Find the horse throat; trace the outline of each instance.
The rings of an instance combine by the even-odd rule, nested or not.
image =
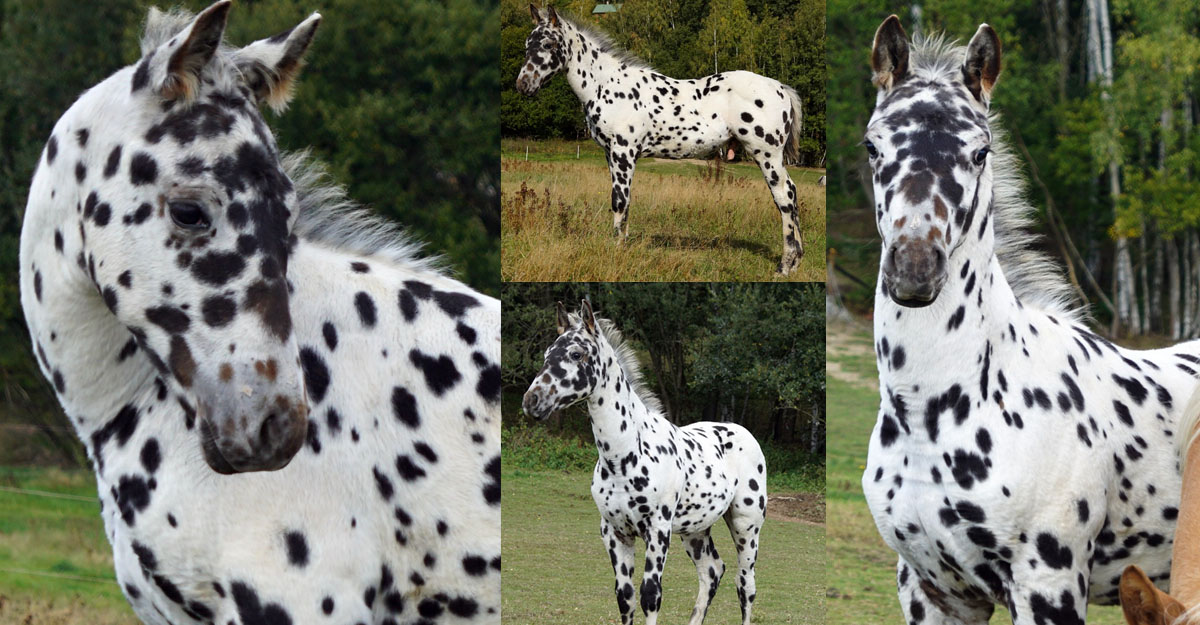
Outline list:
[[[600,357],[602,361],[611,356],[613,363],[598,387],[589,397],[588,408],[595,442],[601,458],[618,462],[629,455],[638,453],[640,437],[645,426],[651,419],[660,418],[653,414],[633,389],[624,371],[618,363],[615,355],[610,351]]]
[[[90,276],[89,264],[96,261],[88,254],[85,235],[74,206],[85,201],[78,185],[67,182],[74,173],[67,170],[73,162],[60,157],[51,164],[43,162],[33,180],[21,235],[20,256],[25,272],[33,280],[22,279],[22,304],[36,356],[80,438],[89,443],[94,433],[106,427],[126,405],[146,403],[159,392],[154,383],[157,373],[129,331],[106,306],[104,297]],[[56,128],[56,137],[65,135]]]
[[[1018,300],[1006,278],[995,249],[991,210],[975,216],[973,226],[959,233],[959,242],[950,249],[946,280],[934,303],[922,308],[902,307],[883,292],[884,278],[881,267],[876,288],[874,326],[877,360],[881,382],[898,388],[919,387],[934,374],[941,380],[952,378],[977,379],[983,357],[970,346],[986,348],[989,340],[1006,332],[1009,325],[1026,327],[1022,319],[1031,313]]]

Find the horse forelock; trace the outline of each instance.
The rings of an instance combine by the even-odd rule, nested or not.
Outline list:
[[[991,139],[993,182],[993,224],[995,244],[994,250],[1011,289],[1024,304],[1075,321],[1087,318],[1087,311],[1077,298],[1058,261],[1034,247],[1043,238],[1031,231],[1037,209],[1027,198],[1027,180],[1021,170],[1022,163],[1013,150],[998,113],[990,111],[987,116]],[[918,35],[913,38],[909,58],[909,75],[905,81],[923,80],[935,83],[962,85],[962,66],[966,57],[966,47],[940,33],[926,36]]]

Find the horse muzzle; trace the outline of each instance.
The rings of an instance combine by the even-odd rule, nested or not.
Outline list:
[[[542,387],[535,386],[531,386],[527,391],[523,397],[522,406],[523,411],[528,415],[539,421],[544,420],[554,412],[554,403]]]
[[[886,289],[889,296],[894,302],[902,306],[912,308],[928,306],[935,301],[947,279],[947,255],[941,245],[925,239],[899,241],[888,248],[883,262],[882,271]]]
[[[539,90],[540,84],[527,74],[521,74],[516,81],[515,87],[518,92],[526,96],[531,97]]]
[[[204,402],[197,403],[202,449],[205,460],[214,471],[223,474],[278,470],[287,466],[306,441],[308,424],[308,407],[306,402],[292,402],[278,395],[271,409],[259,418],[253,419],[244,415],[214,414]]]

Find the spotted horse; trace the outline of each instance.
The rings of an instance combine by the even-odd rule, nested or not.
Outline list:
[[[863,142],[873,171],[874,207],[883,252],[875,300],[874,339],[882,399],[861,484],[882,539],[899,554],[897,577],[900,602],[907,624],[986,624],[996,603],[1007,607],[1015,624],[1083,625],[1088,603],[1114,604],[1124,568],[1137,564],[1165,588],[1182,486],[1174,447],[1178,420],[1200,372],[1200,342],[1144,352],[1120,348],[1089,330],[1054,262],[1029,248],[1028,219],[1033,210],[1023,195],[1023,178],[988,105],[1001,69],[1001,45],[993,28],[982,24],[965,48],[938,37],[908,39],[895,15],[879,26],[870,57],[878,96]]]
[[[615,575],[615,594],[623,625],[632,625],[635,611],[633,578],[636,538],[641,538],[647,546],[639,599],[648,625],[656,623],[661,603],[663,571],[672,533],[677,533],[698,571],[699,588],[689,625],[701,625],[726,568],[711,539],[710,530],[723,516],[738,553],[737,591],[744,625],[749,625],[756,592],[755,565],[766,504],[765,459],[758,443],[744,427],[730,423],[699,422],[679,428],[668,420],[658,400],[644,385],[635,353],[611,321],[594,316],[590,303],[584,300],[578,314],[569,314],[560,302],[557,306],[557,339],[545,350],[545,364],[523,397],[523,411],[540,420],[554,412],[586,400],[599,457],[593,475],[591,492],[601,514],[601,532]]]
[[[614,233],[621,242],[628,237],[627,215],[636,160],[643,156],[679,159],[713,155],[738,142],[761,169],[780,213],[783,236],[783,254],[776,271],[786,276],[798,266],[803,253],[795,186],[789,177],[784,162],[798,162],[803,104],[794,89],[773,79],[745,71],[724,72],[697,79],[678,80],[663,75],[629,53],[620,49],[606,36],[558,13],[551,7],[542,12],[530,4],[534,27],[526,41],[526,59],[515,84],[518,91],[531,97],[553,76],[562,72],[581,103],[589,132],[606,154],[611,178]]]
[[[222,0],[196,15],[150,11],[139,60],[86,91],[55,125],[33,177],[20,243],[20,294],[37,358],[94,464],[106,535],[112,544],[117,579],[138,617],[147,624],[219,623],[237,625],[499,623],[500,603],[499,376],[499,304],[442,274],[401,232],[359,209],[304,154],[281,155],[258,107],[283,108],[321,17],[315,13],[290,30],[239,49],[221,43],[230,3]]]

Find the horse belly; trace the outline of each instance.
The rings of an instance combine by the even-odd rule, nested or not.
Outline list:
[[[672,116],[673,109],[664,111],[661,116],[654,119],[651,132],[643,143],[642,155],[665,158],[702,158],[707,157],[721,150],[730,138],[729,127],[719,114],[714,118],[709,108],[691,102],[691,108],[684,106],[680,116]]]

